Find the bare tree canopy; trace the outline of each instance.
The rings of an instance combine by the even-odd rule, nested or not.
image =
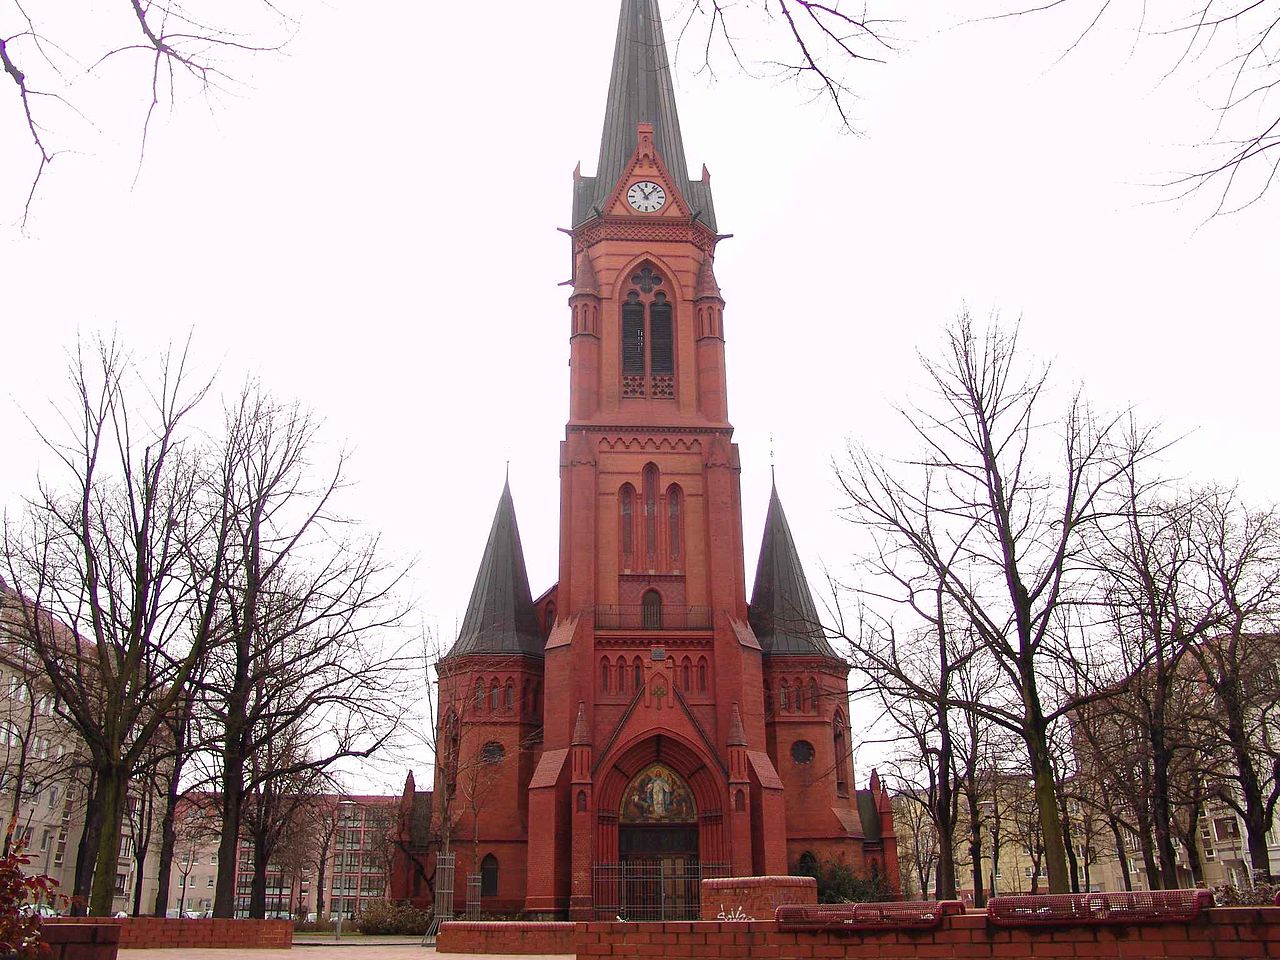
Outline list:
[[[149,131],[156,113],[175,108],[183,99],[238,92],[241,85],[236,73],[249,55],[280,49],[294,27],[283,6],[270,0],[236,0],[233,4],[211,0],[110,0],[96,4],[57,4],[44,0],[0,0],[0,66],[8,83],[8,94],[20,107],[14,119],[24,127],[32,160],[32,179],[23,216],[24,223],[48,166],[62,153],[82,149],[85,139],[99,131],[99,114],[110,113],[117,102],[135,102],[140,169]]]

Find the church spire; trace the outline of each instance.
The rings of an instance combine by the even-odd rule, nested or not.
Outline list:
[[[509,483],[504,485],[466,614],[456,642],[448,654],[449,658],[471,654],[523,654],[542,657],[544,644],[532,599]]]
[[[771,493],[749,612],[749,621],[760,643],[764,655],[797,655],[837,657],[823,635],[815,605],[774,481]]]
[[[573,222],[575,226],[598,215],[625,170],[637,146],[637,124],[646,123],[654,125],[653,142],[674,182],[684,194],[692,212],[714,229],[715,223],[708,175],[699,181],[690,181],[658,0],[622,0],[596,177],[580,177],[576,180]]]

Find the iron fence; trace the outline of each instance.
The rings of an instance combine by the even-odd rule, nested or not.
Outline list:
[[[728,865],[692,862],[678,859],[643,859],[596,865],[593,872],[593,901],[597,919],[646,922],[695,920],[699,918],[701,903],[701,880],[728,877]]]
[[[456,855],[452,853],[440,853],[436,857],[433,899],[433,916],[422,942],[423,946],[430,946],[435,944],[440,924],[453,919],[454,903],[454,884]]]

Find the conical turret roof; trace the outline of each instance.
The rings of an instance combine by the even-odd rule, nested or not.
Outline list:
[[[749,622],[759,641],[764,655],[816,655],[837,658],[835,653],[825,639],[812,596],[775,484],[772,489],[749,611]]]
[[[622,0],[615,50],[596,177],[580,177],[575,188],[573,222],[575,226],[597,215],[617,184],[637,146],[637,124],[647,122],[654,126],[654,145],[693,213],[715,230],[715,219],[709,183],[690,181],[658,0]]]
[[[448,654],[449,658],[472,654],[522,654],[542,657],[544,644],[530,590],[510,487],[507,482],[500,498],[466,614],[456,642]]]

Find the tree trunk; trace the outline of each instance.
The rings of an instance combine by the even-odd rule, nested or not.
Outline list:
[[[956,896],[956,871],[954,841],[954,805],[951,779],[952,741],[946,706],[941,709],[939,718],[940,734],[940,747],[938,755],[938,782],[933,813],[938,836],[938,867],[935,879],[935,900],[954,900]]]
[[[176,779],[171,776],[161,824],[161,839],[158,868],[158,883],[154,911],[154,915],[162,918],[167,915],[167,905],[170,894],[172,868],[176,844],[176,832],[175,823],[178,795]]]
[[[1268,884],[1272,881],[1267,840],[1266,836],[1269,828],[1266,806],[1256,765],[1256,759],[1249,746],[1241,699],[1237,697],[1225,698],[1227,711],[1227,733],[1230,740],[1243,801],[1250,865],[1255,875],[1260,875]]]
[[[1167,747],[1164,728],[1157,722],[1151,725],[1149,739],[1152,752],[1152,816],[1156,850],[1159,861],[1160,877],[1159,886],[1164,889],[1176,889],[1180,886],[1177,871],[1176,853],[1173,841],[1170,795],[1169,768],[1172,761],[1172,751]],[[1157,886],[1152,882],[1153,889]]]
[[[244,757],[238,746],[240,737],[238,730],[233,734],[229,732],[224,748],[223,767],[221,779],[222,793],[221,802],[222,826],[218,850],[219,857],[214,900],[213,915],[217,918],[231,918],[235,916],[236,880],[239,855],[239,839],[243,818],[244,778]]]
[[[1113,816],[1108,815],[1107,820],[1113,836],[1117,858],[1120,864],[1123,882],[1125,891],[1132,891],[1132,881],[1128,861],[1128,855],[1120,825],[1117,819]]]
[[[1070,879],[1071,893],[1079,893],[1079,866],[1072,833],[1066,797],[1059,795],[1059,805],[1063,835],[1064,848],[1067,856]]]
[[[1146,873],[1148,889],[1160,889],[1161,875],[1159,871],[1152,838],[1152,826],[1148,816],[1140,814],[1136,817],[1140,849]]]
[[[969,849],[971,860],[974,891],[974,907],[983,907],[987,903],[983,877],[982,850],[982,822],[980,806],[975,789],[967,789],[965,793],[969,818]]]
[[[253,837],[254,859],[249,908],[249,919],[266,919],[266,892],[269,852],[262,830],[255,830]]]
[[[98,768],[96,794],[101,813],[101,825],[88,902],[89,912],[91,916],[111,916],[114,911],[115,883],[128,778],[127,770],[117,763],[104,765]]]
[[[1023,673],[1024,690],[1031,702],[1027,704],[1029,724],[1023,729],[1032,769],[1034,792],[1042,838],[1049,893],[1068,893],[1070,882],[1067,865],[1061,821],[1058,808],[1055,774],[1047,739],[1046,726],[1036,692],[1036,680],[1028,670]]]

